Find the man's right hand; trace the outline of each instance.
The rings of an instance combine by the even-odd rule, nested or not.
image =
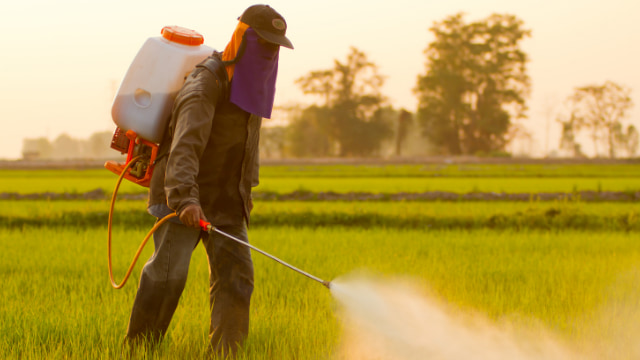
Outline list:
[[[200,205],[196,204],[191,204],[184,208],[179,214],[179,218],[183,224],[190,227],[194,227],[199,228],[200,226],[200,219],[207,220]]]

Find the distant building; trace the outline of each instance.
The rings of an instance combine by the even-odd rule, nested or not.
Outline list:
[[[47,138],[42,137],[40,138],[24,139],[23,142],[22,157],[26,160],[35,160],[50,159],[52,151],[52,146]]]

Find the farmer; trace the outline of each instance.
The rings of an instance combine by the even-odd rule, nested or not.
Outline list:
[[[210,346],[214,354],[233,355],[248,334],[250,300],[253,288],[253,266],[249,248],[216,233],[209,234],[201,230],[198,222],[203,219],[232,236],[248,241],[247,226],[252,205],[251,188],[258,185],[258,141],[262,117],[270,118],[273,106],[280,45],[293,49],[292,42],[285,36],[286,22],[280,14],[267,5],[253,5],[243,13],[229,43],[221,54],[217,53],[196,67],[188,76],[175,102],[169,127],[160,148],[160,153],[150,185],[148,211],[159,219],[175,211],[179,216],[162,225],[154,234],[155,251],[143,268],[126,335],[126,344],[158,344],[166,332],[186,282],[192,252],[201,239],[207,254],[210,274]]]

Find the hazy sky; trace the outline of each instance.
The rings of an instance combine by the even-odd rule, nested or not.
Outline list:
[[[546,140],[548,112],[560,106],[575,87],[614,81],[632,88],[635,107],[631,114],[633,122],[640,128],[640,0],[453,0],[443,1],[407,0],[382,1],[374,0],[326,0],[322,1],[274,0],[269,3],[287,19],[289,36],[296,50],[281,49],[276,105],[311,102],[315,99],[303,95],[293,80],[313,70],[332,68],[334,59],[345,60],[351,45],[363,50],[387,78],[383,91],[393,106],[415,111],[417,101],[412,92],[417,76],[424,73],[424,50],[433,39],[428,29],[432,24],[458,12],[465,12],[467,21],[482,19],[492,13],[507,13],[519,16],[533,35],[523,42],[523,49],[530,55],[529,71],[532,81],[529,116],[526,125],[535,136],[535,149],[539,154],[557,147],[559,126],[551,121],[549,144]],[[0,158],[20,158],[23,137],[43,137],[53,140],[63,132],[77,138],[87,138],[92,132],[114,129],[110,114],[111,103],[117,87],[138,50],[147,38],[157,36],[164,25],[178,25],[196,30],[203,34],[207,45],[222,51],[228,41],[239,16],[253,1],[208,1],[122,0],[100,1],[68,0],[10,0],[3,3],[0,15],[1,45],[0,72]]]

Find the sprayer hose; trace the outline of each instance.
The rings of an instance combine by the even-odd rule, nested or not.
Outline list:
[[[119,177],[112,195],[109,213],[108,224],[108,263],[109,275],[112,287],[116,289],[122,288],[127,281],[144,247],[153,233],[163,224],[170,219],[177,216],[175,212],[164,217],[157,222],[148,233],[143,240],[135,254],[133,260],[128,269],[121,283],[117,284],[114,279],[113,275],[112,266],[111,245],[112,241],[112,220],[116,196],[121,182],[127,171],[140,157],[139,156],[132,159],[123,169]],[[252,249],[293,270],[314,280],[319,282],[330,289],[332,284],[328,281],[325,281],[295,267],[251,245],[247,242],[239,239],[226,233],[221,231],[208,223],[204,222],[209,233],[216,232],[226,237]],[[203,223],[201,219],[201,227]]]
[[[119,177],[112,195],[109,212],[108,221],[108,266],[110,281],[113,288],[118,289],[122,288],[126,283],[131,274],[136,263],[142,251],[152,234],[164,223],[171,218],[176,217],[176,213],[169,214],[158,221],[147,234],[143,240],[135,254],[133,259],[121,283],[118,285],[114,279],[112,268],[112,256],[111,252],[112,236],[112,221],[116,197],[120,185],[127,171],[140,157],[139,156],[132,159],[123,169]]]

